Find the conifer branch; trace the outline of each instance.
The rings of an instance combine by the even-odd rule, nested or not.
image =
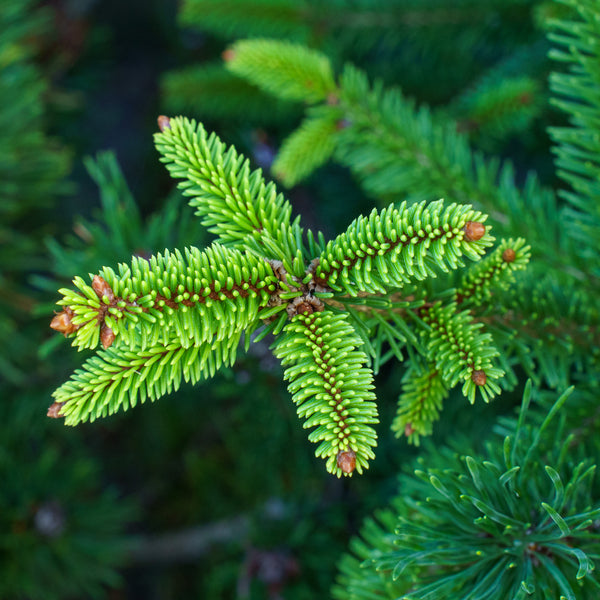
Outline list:
[[[492,359],[500,355],[492,343],[492,336],[488,333],[481,333],[482,324],[474,322],[469,312],[457,312],[457,305],[453,302],[444,306],[440,301],[419,309],[419,316],[425,325],[421,335],[426,346],[427,358],[441,374],[446,386],[453,387],[462,381],[462,393],[473,404],[478,389],[485,402],[501,392],[496,380],[504,374],[502,370],[493,366]]]
[[[224,340],[206,343],[185,348],[176,340],[144,347],[134,346],[130,349],[116,347],[100,352],[86,361],[81,369],[76,370],[69,380],[53,393],[55,403],[50,408],[53,417],[65,417],[65,424],[72,425],[113,414],[120,409],[127,410],[149,399],[153,401],[178,389],[182,381],[195,383],[213,376],[220,367],[231,365],[234,361],[241,334],[239,332]]]
[[[360,217],[351,224],[347,231],[328,243],[318,262],[314,278],[317,283],[353,296],[360,292],[374,293],[385,292],[388,287],[401,287],[407,283],[436,275],[436,269],[447,271],[462,265],[461,256],[465,255],[476,261],[487,246],[491,245],[493,238],[487,234],[482,222],[486,216],[466,205],[451,204],[444,207],[442,200],[428,204],[422,202],[408,206],[404,202],[397,210],[393,205],[381,211],[373,210],[368,217]]]
[[[395,498],[390,509],[379,513],[377,522],[368,520],[360,538],[350,543],[353,555],[343,558],[339,583],[347,590],[353,590],[355,600],[371,598],[452,598],[456,593],[493,600],[524,597],[540,592],[544,597],[595,598],[600,584],[593,578],[593,562],[600,558],[596,521],[600,508],[594,500],[592,482],[595,466],[564,451],[565,445],[556,442],[565,436],[556,414],[570,392],[566,392],[558,399],[541,424],[527,414],[531,388],[529,384],[525,390],[520,418],[510,420],[504,443],[487,443],[485,452],[477,453],[460,447],[460,453],[433,448],[422,462],[427,467],[401,479],[401,495]],[[345,599],[339,586],[333,596]]]
[[[176,117],[165,121],[161,133],[155,134],[155,143],[172,177],[183,180],[179,185],[185,195],[191,197],[189,203],[202,218],[202,224],[219,237],[220,243],[251,251],[266,258],[282,260],[288,272],[298,276],[304,275],[301,246],[302,230],[297,219],[291,223],[291,206],[276,189],[273,183],[266,184],[260,170],[250,171],[249,162],[232,147],[228,149],[215,134],[208,135],[202,125],[186,118]]]
[[[542,187],[533,175],[529,176],[522,191],[516,187],[514,168],[509,162],[487,161],[481,153],[472,151],[465,137],[456,131],[456,124],[440,115],[433,117],[427,107],[416,108],[414,102],[406,99],[398,89],[387,90],[379,83],[370,85],[366,75],[352,66],[346,66],[337,85],[323,101],[333,104],[343,116],[332,140],[335,144],[334,158],[354,171],[361,179],[367,193],[387,201],[409,194],[412,199],[445,197],[461,203],[469,203],[489,213],[496,223],[496,230],[505,235],[520,235],[530,241],[537,257],[566,271],[571,242],[562,229],[555,194],[550,190]],[[292,69],[283,62],[271,68],[282,70],[277,73],[265,72],[253,55],[255,43],[257,55],[272,57],[292,45],[285,42],[262,40],[245,40],[243,46],[248,66],[237,72],[249,81],[280,97],[284,92],[266,83],[272,79],[289,77]],[[585,276],[571,265],[567,268],[581,279]],[[298,52],[306,51],[300,46],[295,46]],[[254,60],[258,63],[251,67],[249,63]]]
[[[66,416],[69,424],[96,418],[176,390],[182,380],[194,382],[213,375],[222,364],[232,364],[241,335],[248,337],[264,323],[258,338],[270,333],[276,336],[274,351],[282,361],[299,416],[306,419],[305,427],[316,427],[308,439],[319,443],[315,454],[326,459],[327,470],[339,476],[366,469],[373,454],[377,416],[372,373],[393,356],[400,360],[416,351],[438,375],[437,398],[427,404],[421,388],[399,419],[421,436],[429,431],[446,390],[461,381],[464,395],[473,403],[478,388],[485,401],[500,391],[495,381],[503,372],[491,363],[498,354],[475,315],[459,311],[451,293],[426,297],[415,283],[462,266],[463,256],[477,262],[493,240],[484,223],[487,216],[467,205],[422,202],[390,207],[355,220],[345,232],[327,244],[322,234],[308,233],[304,241],[298,221],[290,222],[291,207],[271,184],[266,185],[259,170],[251,173],[247,161],[188,119],[160,117],[156,143],[172,175],[179,178],[204,222],[220,239],[204,251],[194,248],[154,255],[149,261],[135,256],[130,265],[121,264],[117,272],[107,266],[88,283],[77,276],[74,290],[61,289],[63,311],[54,317],[51,327],[72,338],[79,348],[94,348],[101,342],[106,351],[91,359],[56,392],[50,416]],[[475,288],[503,280],[496,253],[463,290],[461,300],[476,294]],[[513,269],[524,266],[528,256],[521,240],[503,249],[502,260]],[[404,286],[404,298],[393,293]]]
[[[436,367],[430,365],[426,367],[415,363],[407,371],[403,378],[403,389],[399,399],[397,414],[392,424],[392,431],[396,432],[396,437],[407,436],[408,442],[418,446],[420,442],[420,437],[431,435],[433,423],[438,420],[443,401],[448,395],[448,389],[440,372]]]
[[[365,189],[385,199],[393,195],[410,193],[412,197],[448,197],[462,203],[467,202],[487,211],[496,223],[496,229],[509,235],[519,234],[535,243],[536,251],[547,258],[553,257],[563,237],[556,215],[558,211],[555,198],[551,191],[542,188],[534,177],[530,176],[522,193],[516,188],[513,165],[486,161],[482,155],[470,149],[465,138],[456,132],[455,123],[433,118],[426,106],[418,109],[396,89],[386,90],[379,84],[370,86],[364,74],[353,67],[346,67],[340,80],[339,101],[348,124],[337,136],[336,159],[357,172],[363,180]]]
[[[488,301],[495,290],[506,290],[510,284],[515,282],[514,271],[525,269],[528,264],[530,256],[530,247],[525,245],[525,240],[519,238],[515,240],[511,239],[503,240],[493,252],[469,268],[456,291],[457,304],[465,303],[479,306],[484,302]]]
[[[283,335],[274,344],[274,352],[286,368],[284,378],[289,381],[288,388],[297,407],[299,417],[307,419],[304,428],[317,427],[309,436],[309,441],[320,442],[315,455],[325,458],[327,470],[339,477],[350,474],[356,469],[360,473],[368,467],[368,460],[374,457],[372,449],[376,444],[376,433],[371,425],[378,422],[373,385],[372,372],[365,367],[366,357],[358,348],[362,343],[347,322],[345,315],[328,312],[296,315],[285,327]]]
[[[600,235],[600,211],[598,181],[600,174],[600,101],[598,97],[600,78],[597,65],[600,58],[600,28],[597,3],[592,0],[558,0],[572,10],[569,20],[565,19],[557,20],[552,23],[553,29],[548,36],[555,46],[549,55],[569,68],[568,73],[553,73],[550,80],[552,90],[554,94],[553,103],[568,114],[571,127],[552,127],[549,131],[556,144],[554,151],[557,156],[558,175],[571,186],[571,190],[562,190],[561,194],[570,204],[569,218],[571,234],[579,241],[577,248],[583,255],[595,276],[600,278],[600,256],[596,242]]]
[[[266,306],[279,288],[278,281],[270,265],[263,259],[215,244],[202,252],[194,246],[185,250],[185,257],[177,250],[155,255],[149,261],[135,256],[130,266],[121,263],[118,274],[107,266],[94,278],[90,287],[80,276],[74,279],[76,290],[60,289],[64,297],[58,303],[66,308],[54,318],[51,327],[67,335],[75,334],[73,345],[83,348],[95,348],[100,341],[106,350],[115,341],[141,349],[177,339],[183,347],[201,344],[213,339],[220,342],[257,323],[260,310]]]
[[[238,40],[225,54],[228,68],[234,73],[252,81],[263,90],[287,100],[298,100],[312,103],[327,99],[329,95],[335,93],[336,87],[330,62],[323,54],[300,45],[287,42],[264,39]]]

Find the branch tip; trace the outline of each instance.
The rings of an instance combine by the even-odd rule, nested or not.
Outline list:
[[[160,115],[157,119],[158,125],[161,132],[163,132],[167,129],[171,129],[170,120],[170,118],[164,115]]]
[[[510,263],[514,261],[516,257],[516,252],[512,248],[508,248],[504,250],[502,254],[502,258],[504,262]]]
[[[50,418],[62,418],[64,415],[59,414],[62,408],[62,406],[66,403],[62,402],[55,402],[48,408],[47,415]]]
[[[337,465],[344,473],[348,474],[352,473],[355,469],[356,465],[356,453],[350,449],[345,451],[340,451],[337,455],[336,459]]]
[[[464,238],[468,241],[476,241],[480,239],[485,235],[486,231],[485,225],[483,223],[475,221],[467,221],[463,229],[464,233]]]
[[[486,384],[487,378],[485,371],[481,370],[474,370],[472,373],[471,378],[474,383],[478,386],[483,386]]]
[[[230,62],[235,58],[236,54],[236,52],[231,48],[229,48],[222,52],[222,57],[225,62]]]
[[[50,326],[53,329],[65,335],[65,337],[76,331],[79,327],[71,322],[74,312],[69,307],[65,307],[61,312],[56,314],[51,321]]]
[[[417,430],[413,427],[412,423],[407,423],[404,430],[404,434],[407,438],[411,436]]]

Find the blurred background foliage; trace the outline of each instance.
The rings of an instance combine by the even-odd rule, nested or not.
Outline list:
[[[397,473],[416,451],[390,432],[401,371],[388,366],[378,376],[381,419],[378,457],[365,477],[334,481],[313,456],[266,343],[254,345],[250,355],[211,382],[124,415],[72,429],[44,417],[51,391],[74,367],[77,357],[64,339],[52,335],[48,325],[58,290],[73,276],[169,247],[207,243],[188,208],[158,163],[152,143],[157,114],[183,112],[200,120],[268,172],[282,139],[299,125],[304,107],[272,99],[222,68],[221,53],[237,37],[269,36],[304,42],[327,53],[338,67],[349,60],[446,117],[450,115],[477,149],[513,159],[521,176],[534,167],[546,184],[554,182],[546,125],[562,120],[547,103],[548,47],[542,24],[560,10],[553,3],[528,0],[333,0],[324,4],[315,0],[46,0],[4,0],[0,7],[0,332],[3,341],[0,362],[0,595],[3,600],[93,598],[161,600],[172,598],[301,598],[326,596],[334,578],[336,562],[365,515],[388,501],[397,490]],[[337,165],[327,165],[287,193],[306,224],[332,234],[373,205],[350,174]],[[463,401],[450,402],[433,438],[433,446],[458,430],[487,434],[498,415],[509,414],[520,401],[519,389],[490,405],[463,410]]]

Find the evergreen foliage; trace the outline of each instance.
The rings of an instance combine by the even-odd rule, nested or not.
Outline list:
[[[512,598],[542,598],[589,599],[597,597],[599,585],[593,574],[594,562],[599,559],[600,543],[596,524],[599,507],[592,484],[595,468],[574,435],[565,431],[564,420],[558,416],[572,389],[561,395],[540,424],[528,413],[532,387],[530,381],[524,393],[520,417],[503,425],[504,443],[490,438],[484,451],[466,450],[440,453],[438,449],[428,448],[413,476],[403,475],[400,481],[402,493],[392,503],[392,508],[366,523],[359,539],[351,544],[352,554],[341,560],[339,581],[334,591],[335,598],[395,598],[418,599],[441,597],[479,598],[489,600]]]
[[[23,349],[22,356],[26,356],[36,348],[22,332],[33,303],[25,289],[26,272],[46,267],[44,260],[36,253],[36,245],[40,244],[44,225],[43,212],[64,188],[63,178],[69,169],[70,157],[65,147],[47,135],[45,96],[48,90],[48,84],[44,75],[33,60],[37,51],[36,45],[49,27],[48,14],[35,8],[32,1],[2,3],[0,7],[0,92],[3,99],[0,111],[0,269],[0,335],[5,339],[12,339],[16,346]],[[0,356],[0,376],[13,383],[23,383],[27,364],[19,360],[17,352]]]
[[[598,239],[600,218],[598,195],[599,152],[598,121],[600,106],[597,95],[600,84],[600,71],[597,66],[600,55],[600,27],[597,16],[597,5],[594,1],[576,2],[564,1],[565,5],[572,9],[573,17],[568,20],[555,21],[549,37],[555,44],[551,57],[568,66],[568,72],[554,73],[551,79],[552,90],[555,94],[554,103],[569,115],[571,127],[550,128],[550,133],[556,143],[555,150],[557,161],[558,175],[570,186],[570,190],[562,190],[561,194],[570,204],[569,218],[571,234],[578,242],[584,241],[582,257],[589,266],[588,270],[597,280],[600,273],[600,257],[597,246],[584,243],[591,239]]]
[[[0,539],[0,593],[2,598],[19,600],[23,598],[62,600],[66,598],[104,598],[107,585],[114,587],[122,581],[117,571],[127,554],[123,532],[125,523],[131,520],[135,512],[132,501],[119,497],[115,489],[104,489],[99,477],[97,461],[91,458],[75,436],[67,436],[60,442],[49,420],[45,425],[39,421],[39,406],[35,397],[22,395],[17,403],[4,398],[0,406],[1,423],[0,476],[3,483],[0,495],[0,523],[3,533]]]
[[[123,583],[117,571],[124,559],[123,530],[134,514],[132,501],[124,499],[100,477],[102,467],[78,435],[66,435],[39,418],[40,399],[47,396],[48,373],[57,366],[40,362],[36,354],[44,335],[33,315],[42,305],[45,295],[30,284],[33,274],[50,272],[50,255],[42,251],[44,238],[58,229],[53,206],[71,187],[64,181],[72,162],[64,142],[49,135],[54,128],[52,98],[55,91],[50,64],[56,58],[51,43],[53,9],[28,0],[8,0],[0,4],[0,216],[0,332],[2,343],[0,354],[0,535],[0,597],[10,600],[36,599],[105,598],[106,589]]]
[[[130,266],[122,263],[117,272],[106,266],[87,283],[81,276],[74,279],[75,290],[61,289],[63,310],[53,318],[51,327],[71,337],[78,348],[105,347],[55,392],[54,412],[71,424],[102,416],[172,392],[184,381],[197,382],[233,362],[242,334],[247,348],[254,332],[284,334],[274,351],[285,363],[305,359],[286,371],[290,391],[299,407],[299,416],[309,416],[306,427],[317,426],[308,439],[322,442],[317,451],[331,472],[341,476],[366,468],[376,437],[370,424],[376,420],[370,389],[372,376],[366,356],[357,350],[358,338],[351,336],[350,321],[329,315],[340,303],[361,295],[369,305],[369,298],[463,265],[461,255],[476,261],[493,241],[483,222],[486,216],[470,207],[439,202],[389,208],[355,220],[346,233],[325,244],[322,234],[304,236],[298,218],[291,220],[291,206],[258,171],[251,172],[247,160],[192,120],[160,117],[156,144],[172,176],[183,180],[180,185],[208,229],[219,237],[217,242],[205,250],[166,251],[147,259],[134,257]],[[421,306],[414,316],[424,342],[415,346],[435,362],[448,388],[461,383],[463,392],[472,403],[478,388],[486,401],[500,390],[495,381],[503,374],[491,361],[497,354],[490,344],[491,336],[478,332],[482,324],[472,323],[470,314],[456,311],[456,303],[439,301]],[[397,307],[383,300],[384,325]],[[347,453],[351,453],[351,467],[341,466]],[[339,365],[336,355],[346,357]]]
[[[457,131],[456,123],[440,113],[435,116],[425,105],[418,108],[397,89],[386,90],[380,82],[370,85],[364,73],[348,65],[342,71],[335,91],[326,102],[313,108],[339,116],[340,127],[322,144],[335,146],[331,156],[348,167],[358,176],[365,191],[385,201],[397,196],[408,195],[412,202],[427,197],[442,197],[471,202],[478,208],[487,211],[494,221],[494,231],[504,235],[520,235],[528,242],[533,258],[530,277],[520,277],[521,294],[509,293],[513,300],[503,299],[502,304],[516,302],[529,305],[530,298],[536,298],[536,307],[528,313],[519,309],[519,315],[508,327],[515,329],[534,318],[540,325],[529,344],[539,344],[550,352],[536,353],[537,364],[544,378],[554,386],[569,381],[568,371],[581,360],[591,360],[587,350],[567,358],[555,344],[571,336],[570,331],[583,330],[595,340],[599,316],[593,294],[578,285],[591,266],[582,261],[582,251],[573,240],[573,227],[565,228],[567,213],[552,190],[542,187],[533,173],[528,175],[522,190],[517,187],[514,167],[507,161],[488,160],[481,152],[471,149],[467,138]],[[235,70],[236,61],[245,61],[244,52],[252,56],[254,44],[264,53],[276,54],[295,45],[282,41],[250,40],[236,45],[237,51],[226,57],[230,68]],[[295,172],[293,161],[288,160],[284,176],[289,181],[297,181],[299,172],[305,173],[306,158],[299,153],[296,163],[302,171]],[[582,297],[580,303],[563,302],[563,286],[575,286]],[[247,68],[241,72],[251,82],[260,85],[260,71]],[[530,376],[537,380],[539,375],[529,356],[524,362]],[[555,282],[538,283],[550,266],[554,269]],[[501,319],[497,309],[488,313],[492,320],[505,320],[512,315],[507,311]],[[573,315],[568,325],[558,313]],[[505,342],[514,348],[520,346],[520,339]],[[510,372],[511,368],[504,360],[503,369]],[[519,354],[529,354],[522,345]],[[520,248],[524,242],[514,240]],[[565,333],[561,336],[556,335],[557,330]]]
[[[597,444],[600,337],[597,184],[598,49],[600,8],[595,0],[384,1],[317,2],[184,0],[181,23],[224,37],[239,37],[224,54],[227,73],[213,64],[171,73],[165,82],[172,106],[226,118],[228,124],[255,119],[288,124],[304,109],[306,117],[282,144],[271,171],[285,186],[295,186],[332,160],[347,168],[365,193],[379,205],[328,240],[293,215],[294,189],[289,200],[234,148],[190,118],[160,117],[155,143],[165,165],[214,241],[208,245],[155,235],[145,249],[117,267],[80,265],[65,271],[82,273],[62,293],[52,325],[80,350],[97,350],[56,392],[48,414],[74,426],[174,393],[183,382],[198,383],[235,364],[238,354],[271,344],[298,415],[327,471],[340,478],[371,468],[376,472],[350,483],[369,487],[382,462],[373,463],[378,436],[382,455],[408,470],[388,508],[367,520],[342,561],[333,596],[346,599],[592,599],[599,595],[594,565],[600,557],[598,484],[594,481]],[[554,191],[545,176],[524,172],[531,164],[488,157],[488,151],[527,153],[544,112],[547,43],[532,28],[547,26],[557,72],[550,77],[553,101],[569,117],[568,126],[550,128],[559,176],[569,189]],[[108,193],[103,200],[115,225],[103,240],[125,238],[130,214],[138,238],[143,236],[141,222],[113,159],[100,157],[87,166]],[[415,468],[407,452],[390,451],[377,423],[389,416],[395,436],[421,446]],[[517,417],[499,417],[494,434],[485,437],[483,421],[505,410],[524,375],[528,378]],[[392,387],[399,396],[394,418],[381,398]],[[393,58],[395,69],[377,63],[362,71],[372,57]],[[405,67],[402,91],[385,83]],[[215,97],[194,101],[194,94],[214,87]],[[89,224],[80,229],[101,240],[102,229]],[[124,242],[111,264],[134,252]],[[331,204],[344,198],[344,190],[324,193]],[[52,246],[55,255],[75,264],[77,259]],[[242,405],[253,413],[258,389]],[[233,452],[245,460],[253,440]],[[437,42],[441,31],[452,40],[451,48]],[[477,397],[486,403],[502,393],[501,402],[480,407]],[[176,197],[165,214],[179,214]],[[277,108],[269,112],[269,95],[277,98]],[[385,488],[393,474],[384,465]],[[422,99],[446,104],[428,108]],[[422,85],[418,101],[408,99]],[[474,406],[454,402],[461,395]]]
[[[336,87],[330,91],[330,97],[321,107],[323,117],[327,112],[338,117],[339,128],[319,143],[334,144],[333,158],[356,172],[366,192],[386,202],[407,194],[414,199],[444,197],[463,203],[475,203],[496,219],[495,228],[505,235],[520,235],[535,243],[536,252],[547,257],[556,254],[555,247],[566,243],[556,217],[558,210],[556,199],[550,189],[543,189],[532,174],[522,192],[517,188],[513,165],[486,160],[482,153],[471,150],[466,137],[457,132],[455,123],[447,118],[433,116],[427,106],[418,108],[397,89],[386,90],[380,81],[371,86],[365,74],[348,64],[343,70]],[[236,43],[231,54],[226,55],[228,68],[256,85],[263,85],[266,91],[277,93],[274,87],[265,83],[278,77],[273,63],[267,76],[259,65],[251,68],[247,65],[258,54],[263,64],[267,54],[277,56],[283,52],[300,51],[301,46],[274,40],[251,40]],[[289,164],[284,176],[291,181],[299,181]],[[303,98],[309,102],[312,98],[312,86],[307,86]],[[316,68],[311,76],[304,76],[309,82],[320,77]],[[300,154],[296,160],[303,168],[307,158]],[[313,150],[305,145],[304,149],[308,154]],[[298,79],[298,94],[302,80]]]

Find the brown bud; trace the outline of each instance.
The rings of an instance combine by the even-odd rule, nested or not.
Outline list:
[[[96,274],[93,279],[92,283],[92,287],[97,295],[102,301],[103,296],[107,296],[109,300],[109,304],[113,302],[115,297],[112,289],[104,279]]]
[[[299,314],[312,314],[314,311],[313,307],[307,302],[302,302],[296,306],[296,313]]]
[[[66,403],[62,402],[55,402],[48,408],[47,415],[48,417],[53,418],[60,418],[64,417],[60,413],[62,406]]]
[[[115,339],[115,334],[111,328],[105,323],[103,323],[101,328],[100,335],[100,340],[104,349],[109,348],[113,343]]]
[[[348,474],[352,473],[355,469],[356,463],[356,455],[354,451],[350,450],[340,451],[337,455],[337,465],[344,473]]]
[[[163,132],[167,129],[171,129],[170,120],[170,118],[164,115],[161,115],[157,118],[158,126],[161,132]]]
[[[65,337],[76,331],[79,327],[72,323],[72,319],[74,312],[68,306],[64,310],[54,316],[50,324],[51,328],[65,335]]]
[[[476,241],[480,239],[485,235],[486,229],[483,223],[479,222],[467,221],[463,229],[464,233],[465,233],[464,238],[468,241]]]
[[[236,55],[235,51],[231,48],[229,48],[222,52],[222,57],[225,62],[229,62],[233,60],[234,59]]]
[[[409,423],[405,425],[404,435],[407,437],[411,436],[416,430],[415,429],[411,423]]]
[[[486,373],[482,370],[474,370],[471,376],[472,381],[476,384],[476,385],[481,386],[485,385],[487,380]]]
[[[515,251],[511,248],[508,248],[504,250],[502,254],[502,258],[505,262],[509,262],[509,263],[514,261],[516,257],[516,255]]]

